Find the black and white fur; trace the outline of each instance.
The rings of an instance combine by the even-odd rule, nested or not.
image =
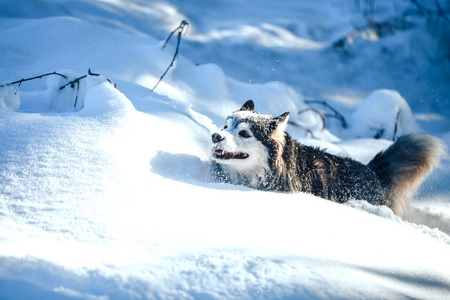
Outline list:
[[[240,184],[261,190],[287,192],[306,192],[336,202],[343,202],[354,199],[365,200],[375,205],[387,205],[398,215],[402,216],[409,199],[423,181],[426,175],[438,164],[445,149],[442,143],[436,138],[423,134],[414,134],[403,136],[386,150],[377,154],[369,164],[365,165],[349,158],[335,156],[318,149],[303,145],[293,139],[286,131],[289,114],[288,111],[276,117],[255,112],[253,100],[249,100],[237,111],[227,118],[225,127],[212,135],[213,149],[213,157],[215,172],[222,180],[236,184]]]

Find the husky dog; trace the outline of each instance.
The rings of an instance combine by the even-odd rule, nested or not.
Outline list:
[[[334,156],[316,148],[303,145],[292,138],[285,130],[288,122],[289,111],[275,117],[255,112],[253,100],[248,100],[241,108],[228,117],[223,128],[212,135],[214,170],[219,179],[228,182],[267,191],[294,192],[306,192],[336,202],[345,202],[352,199],[366,200],[375,205],[385,205],[391,208],[397,215],[402,216],[408,200],[423,181],[426,175],[438,164],[445,149],[442,143],[436,138],[423,134],[412,134],[401,137],[386,150],[376,155],[367,166],[349,158]]]

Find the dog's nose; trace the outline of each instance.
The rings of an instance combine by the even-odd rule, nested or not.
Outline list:
[[[212,141],[213,143],[217,143],[223,140],[225,138],[218,133],[214,133],[212,136]]]

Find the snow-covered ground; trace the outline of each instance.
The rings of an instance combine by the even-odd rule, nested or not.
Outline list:
[[[330,153],[348,156],[366,163],[400,135],[420,131],[437,136],[450,146],[450,45],[448,17],[420,15],[410,0],[354,1],[243,1],[45,0],[1,0],[0,9],[0,115],[0,299],[270,299],[387,298],[445,299],[450,297],[450,161],[448,154],[425,182],[404,221],[385,207],[374,207],[361,199],[341,205],[308,195],[262,192],[209,180],[210,134],[223,124],[224,118],[250,98],[255,100],[257,111],[274,114],[291,111],[290,133],[303,143],[327,149]],[[164,38],[184,20],[188,21],[175,64],[155,90],[151,91],[174,56],[177,32],[163,50]],[[332,114],[330,109],[307,100],[324,100],[345,117],[346,128],[339,119],[326,117],[324,125],[316,111]],[[55,71],[67,77],[52,75],[10,86],[6,83]],[[59,88],[89,71],[102,76],[88,76],[72,86]],[[386,26],[368,28],[364,11],[378,24],[389,21]],[[435,10],[434,2],[418,1],[428,9]],[[445,11],[450,8],[447,2],[439,1]]]

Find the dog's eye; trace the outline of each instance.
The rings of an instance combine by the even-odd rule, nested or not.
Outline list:
[[[224,125],[223,129],[226,130],[228,127],[228,125]]]
[[[241,137],[248,138],[250,137],[250,135],[247,131],[243,130],[239,132],[239,134]]]

